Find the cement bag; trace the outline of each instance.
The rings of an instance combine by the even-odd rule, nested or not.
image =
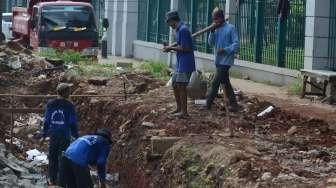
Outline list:
[[[201,71],[194,71],[191,76],[189,84],[187,88],[188,92],[188,96],[193,99],[201,99],[205,98],[207,90],[207,81],[204,79]]]

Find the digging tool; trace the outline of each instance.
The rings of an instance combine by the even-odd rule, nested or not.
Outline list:
[[[212,24],[206,27],[201,30],[194,33],[192,35],[193,38],[198,36],[206,32],[210,31],[214,29],[219,25],[216,24]],[[164,42],[166,43],[163,43],[164,46],[173,47],[177,45],[177,43],[175,42],[168,46],[168,43]]]

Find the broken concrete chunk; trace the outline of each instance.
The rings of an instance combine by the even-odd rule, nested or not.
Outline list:
[[[151,139],[152,154],[158,154],[163,155],[168,149],[174,145],[174,143],[175,143],[181,139],[181,137],[165,137],[153,136]]]
[[[298,126],[292,126],[287,132],[288,135],[292,135],[296,133],[298,128],[296,127]]]
[[[143,122],[142,125],[143,126],[150,128],[155,128],[156,126],[154,123],[150,122]]]
[[[132,68],[133,67],[133,63],[129,62],[117,62],[116,65],[117,67],[126,68]]]
[[[266,172],[262,175],[261,180],[266,181],[271,179],[272,178],[272,174],[270,172]]]

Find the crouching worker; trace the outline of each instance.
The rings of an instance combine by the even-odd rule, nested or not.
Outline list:
[[[57,91],[58,95],[57,99],[52,100],[47,103],[45,112],[44,116],[43,137],[40,143],[43,143],[46,137],[50,136],[49,145],[49,164],[48,168],[49,180],[49,184],[56,186],[59,169],[59,160],[63,151],[69,146],[70,142],[71,135],[76,138],[78,137],[77,124],[75,107],[68,99],[70,95],[70,85],[64,83],[60,83],[57,87]]]
[[[108,156],[110,151],[111,141],[111,133],[106,129],[98,129],[95,134],[83,136],[74,141],[68,148],[64,154],[61,161],[60,180],[60,186],[68,188],[93,188],[93,183],[90,176],[89,165],[96,165],[98,173],[100,185],[101,188],[105,188],[106,164]]]

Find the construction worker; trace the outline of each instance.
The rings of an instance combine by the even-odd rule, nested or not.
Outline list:
[[[77,125],[77,121],[75,107],[68,99],[70,95],[70,85],[65,83],[60,83],[57,87],[58,98],[54,99],[47,103],[44,116],[44,122],[42,144],[46,137],[50,136],[49,147],[49,164],[48,168],[49,182],[52,185],[56,185],[58,177],[59,165],[59,160],[63,151],[68,147],[70,143],[71,135],[76,138],[78,137]]]
[[[238,110],[238,106],[232,86],[229,79],[229,71],[230,67],[234,64],[234,55],[238,52],[239,46],[239,40],[237,32],[234,26],[226,22],[224,13],[223,9],[215,8],[212,13],[213,24],[218,25],[210,32],[208,39],[209,44],[214,47],[215,63],[216,67],[216,71],[209,94],[207,96],[206,105],[206,109],[210,109],[217,94],[221,83],[224,86],[226,95],[229,101],[229,110],[233,112]]]
[[[74,141],[68,148],[65,152],[63,156],[61,161],[60,180],[60,186],[70,188],[93,188],[93,183],[90,176],[89,165],[96,165],[98,173],[100,185],[101,188],[105,188],[106,166],[106,162],[110,151],[111,141],[111,134],[109,130],[105,129],[98,129],[95,134],[83,136]]]
[[[176,68],[172,76],[172,82],[176,104],[176,109],[171,113],[175,116],[179,117],[184,118],[188,116],[187,107],[187,88],[192,72],[195,71],[195,62],[193,48],[192,37],[191,33],[186,25],[181,21],[177,11],[171,11],[166,14],[166,21],[169,26],[176,31],[176,46],[164,46],[163,52],[176,51],[176,57],[177,61],[176,64]]]

